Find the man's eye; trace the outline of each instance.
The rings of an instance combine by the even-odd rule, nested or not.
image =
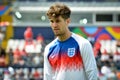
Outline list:
[[[57,20],[56,23],[57,21],[57,23],[61,21]]]
[[[53,23],[52,19],[50,22]]]

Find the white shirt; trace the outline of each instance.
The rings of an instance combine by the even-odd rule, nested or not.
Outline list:
[[[51,42],[51,43],[46,46],[44,54],[44,80],[97,80],[97,74],[98,76],[97,69],[95,58],[93,52],[92,47],[88,40],[87,40],[80,36],[73,33],[72,33],[71,37],[65,41],[62,42],[57,39],[57,38]]]

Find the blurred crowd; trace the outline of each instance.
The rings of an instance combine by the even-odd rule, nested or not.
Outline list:
[[[97,63],[99,73],[98,75],[100,79],[101,80],[120,80],[120,41],[119,39],[117,40],[112,40],[114,41],[110,40],[112,41],[108,40],[103,41],[105,42],[101,41],[96,41],[93,47],[94,52]],[[108,44],[106,48],[105,49],[106,44]],[[114,45],[111,44],[114,43]]]
[[[43,55],[44,43],[44,39],[42,35],[40,34],[39,33],[35,40],[34,38],[33,40],[33,34],[32,29],[31,27],[27,27],[24,33],[24,39],[22,40],[18,40],[10,39],[8,42],[7,48],[5,49],[1,47],[3,46],[0,46],[0,80],[43,80]],[[34,51],[31,50],[31,46],[32,47]],[[22,43],[22,47],[20,46]],[[16,43],[17,41],[17,45]],[[37,52],[34,52],[35,51]]]
[[[0,80],[43,80],[43,70],[40,68],[15,68],[9,67],[7,68],[0,68]]]
[[[8,46],[6,50],[4,49],[0,46],[0,80],[35,80],[43,80],[43,65],[44,61],[43,59],[44,53],[43,55],[44,48],[46,44],[44,38],[40,33],[37,37],[34,42],[33,37],[33,35],[31,27],[28,27],[25,32],[24,35],[24,40],[22,40],[22,42],[24,41],[24,46],[23,44],[22,48],[17,46],[16,47],[12,47],[15,45],[15,41],[17,40],[12,40],[13,42]],[[92,44],[95,57],[97,64],[99,75],[98,73],[99,79],[100,80],[120,80],[120,39],[112,41],[110,40],[100,40],[94,41],[92,40],[91,44]],[[36,49],[37,52],[35,52],[32,50],[30,49],[34,48],[35,49],[36,45],[37,45],[39,44],[43,47],[38,47],[39,50]],[[23,43],[18,43],[19,45]],[[110,46],[111,45],[113,46]]]

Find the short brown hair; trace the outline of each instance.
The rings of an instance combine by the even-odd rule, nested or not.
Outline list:
[[[72,11],[68,8],[70,7],[68,7],[62,3],[56,3],[52,5],[47,12],[48,19],[49,18],[54,17],[55,18],[60,16],[65,19],[66,19],[70,18],[71,12]]]

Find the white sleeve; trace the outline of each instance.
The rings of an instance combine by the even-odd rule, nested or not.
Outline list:
[[[98,75],[97,71],[98,73],[97,68],[96,61],[94,56],[92,46],[89,42],[90,41],[86,41],[86,42],[82,44],[83,45],[79,47],[81,47],[81,54],[83,61],[85,72],[87,76],[85,76],[89,79],[87,80],[97,80],[98,76]]]
[[[51,69],[52,71],[50,64],[48,60],[48,48],[46,46],[44,53],[44,80],[52,80],[52,72]]]

